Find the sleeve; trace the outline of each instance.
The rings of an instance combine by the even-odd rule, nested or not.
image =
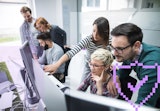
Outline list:
[[[32,55],[33,53],[36,57],[37,55],[37,48],[35,44],[34,45],[34,41],[31,36],[31,32],[29,31],[27,27],[28,27],[26,23],[24,22],[20,28],[20,33],[22,45],[27,39],[29,42],[29,44],[31,49]]]
[[[102,96],[109,97],[115,97],[113,96],[108,92],[110,91],[104,91],[106,92],[102,92]]]
[[[86,78],[85,80],[84,78],[84,80],[80,85],[77,90],[82,91],[86,91],[90,84],[91,74],[89,74]]]
[[[26,40],[25,34],[26,35],[24,30],[22,29],[24,29],[24,25],[23,24],[20,28],[20,33],[21,41],[22,45]]]
[[[148,80],[141,86],[139,90],[137,99],[136,103],[140,104],[141,103],[143,102],[145,105],[150,106],[155,106],[157,101],[158,97],[160,97],[160,86],[157,81],[158,75],[158,69],[156,68],[151,69],[147,68],[141,68],[139,73],[139,79],[141,80],[146,77],[146,75],[148,76]],[[150,66],[148,65],[152,65],[150,64],[154,65],[157,61],[152,61],[148,60],[148,61],[143,64]]]
[[[65,44],[66,46],[66,33],[63,29],[56,25],[52,25],[52,27],[50,31],[51,37],[53,42],[57,43],[57,44],[63,48],[64,46]]]
[[[63,45],[66,45],[66,32],[58,26],[57,25],[57,29],[59,33],[60,33],[63,38]]]
[[[53,59],[51,61],[53,62],[50,64],[53,64],[57,62],[62,56],[64,54],[63,51],[64,50],[58,51],[55,53],[54,52],[51,59]]]
[[[111,97],[113,96],[109,93],[109,92],[107,88],[108,87],[106,87],[108,82],[104,83],[103,84],[103,89],[102,96]],[[111,76],[110,75],[110,77],[111,77]]]
[[[47,63],[45,51],[43,51],[43,53],[41,57],[39,57],[38,62],[42,65],[46,64]]]
[[[71,58],[81,50],[90,46],[91,40],[89,37],[90,36],[87,37],[81,41],[72,49],[65,53],[67,54],[69,58]]]

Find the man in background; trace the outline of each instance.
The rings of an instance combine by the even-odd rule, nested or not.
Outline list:
[[[22,44],[27,40],[29,41],[29,43],[32,53],[34,59],[38,59],[38,54],[39,56],[38,51],[39,47],[38,42],[36,38],[38,34],[38,31],[34,28],[35,18],[32,17],[32,12],[30,8],[25,6],[23,6],[20,11],[20,12],[24,18],[24,21],[20,28],[20,33]]]
[[[42,66],[51,64],[55,64],[61,57],[64,53],[62,48],[57,44],[52,41],[51,36],[49,32],[43,32],[45,33],[40,33],[37,37],[38,41],[40,45],[41,46],[42,46],[44,50],[43,54],[38,60],[38,61]],[[65,64],[62,64],[58,69],[56,72],[56,73],[53,74],[55,77],[56,78],[61,82],[64,83],[65,81],[64,70],[65,72]]]

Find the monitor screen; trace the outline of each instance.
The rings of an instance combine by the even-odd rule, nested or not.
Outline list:
[[[137,108],[135,108],[129,103],[125,101],[107,97],[95,95],[96,94],[90,94],[85,92],[74,90],[67,90],[65,93],[66,103],[67,107],[67,111],[158,111],[158,109],[155,109],[150,107],[142,106],[141,107],[136,109]]]
[[[40,98],[40,96],[36,87],[34,80],[35,80],[33,68],[32,59],[33,59],[30,47],[28,41],[24,42],[24,43],[20,49],[20,51],[22,58],[25,68],[25,70],[20,72],[22,73],[21,74],[26,86],[28,90],[29,98],[28,95],[27,96],[30,104],[34,104],[39,102]]]

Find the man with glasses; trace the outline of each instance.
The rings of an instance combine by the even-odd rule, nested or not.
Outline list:
[[[38,49],[39,47],[38,42],[36,38],[36,37],[38,33],[38,31],[34,28],[34,24],[35,20],[32,16],[32,14],[31,9],[25,6],[23,6],[20,11],[20,12],[24,18],[24,21],[20,28],[20,33],[22,44],[27,40],[29,41],[29,44],[34,58],[37,59],[38,57]]]
[[[119,69],[116,73],[116,80],[127,81],[126,77],[127,78],[133,69],[136,73],[139,80],[140,80],[138,84],[134,87],[135,89],[139,90],[137,99],[135,103],[142,105],[144,104],[145,105],[149,106],[156,107],[156,103],[158,99],[160,96],[160,87],[159,82],[157,83],[159,77],[158,76],[158,66],[154,64],[156,64],[160,65],[160,50],[159,48],[142,42],[143,36],[142,30],[137,26],[135,24],[129,23],[125,23],[116,27],[111,31],[112,39],[111,46],[112,52],[115,57],[116,61],[121,62],[123,62],[122,66],[126,65],[131,67],[131,63],[136,65],[134,66],[133,66],[129,69]],[[118,93],[112,78],[107,85],[108,91],[114,95]],[[155,68],[145,68],[142,66],[155,66]],[[140,67],[139,64],[144,64]],[[123,86],[119,84],[119,88],[120,86],[124,87]],[[126,84],[127,88],[129,85],[127,86]],[[132,89],[134,89],[133,88],[129,88]]]

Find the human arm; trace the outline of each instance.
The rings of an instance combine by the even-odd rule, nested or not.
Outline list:
[[[115,83],[114,78],[114,76],[117,84],[118,82],[118,87],[122,89],[123,85],[122,87],[120,80],[123,80],[128,77],[131,72],[132,69],[121,69],[115,65],[113,65],[112,68],[113,72],[112,70],[113,75],[109,81],[107,85],[107,87],[108,91],[112,94],[110,95],[114,95],[113,96],[118,94],[118,93]],[[124,66],[128,64],[129,63],[123,62],[122,66]]]
[[[25,22],[21,25],[20,29],[20,33],[21,41],[22,44],[26,41],[28,40],[32,54],[34,59],[38,59],[37,54],[37,48],[35,44],[34,43],[32,36],[32,34],[29,28],[30,27],[28,23],[26,22]]]
[[[67,54],[64,54],[56,63],[44,66],[44,71],[46,72],[50,72],[51,74],[55,73],[58,68],[64,63],[68,60],[69,60],[69,59]]]
[[[89,75],[84,79],[80,85],[77,90],[82,91],[86,91],[90,84],[91,74],[87,74]]]
[[[104,70],[103,70],[100,76],[96,75],[92,75],[91,77],[93,81],[96,81],[96,86],[97,90],[96,94],[98,95],[102,95],[103,93],[103,80],[105,79],[106,81],[106,75],[104,74],[106,74]],[[108,76],[109,76],[109,75],[108,74]]]
[[[108,90],[111,95],[114,96],[118,95],[118,93],[117,89],[113,80],[113,75],[108,82],[107,87]],[[116,83],[118,83],[118,87],[121,88],[121,84],[120,81],[119,76],[116,75]]]
[[[44,50],[42,56],[38,58],[38,60],[39,64],[43,65],[47,63],[45,51]]]
[[[152,69],[146,68],[138,68],[137,71],[139,70],[141,72],[137,72],[138,76],[138,77],[140,81],[147,76],[148,78],[146,82],[141,86],[139,90],[138,95],[136,102],[138,104],[142,103],[143,100],[143,104],[148,106],[155,107],[158,97],[160,97],[160,85],[158,83],[158,71],[156,67]],[[159,61],[152,61],[150,60],[144,63],[145,65],[143,66],[151,66],[151,63],[153,67],[155,63]]]
[[[27,39],[26,35],[27,36],[29,36],[27,32],[26,33],[25,23],[23,23],[20,28],[20,33],[21,41],[22,45]]]
[[[55,73],[56,70],[64,63],[70,59],[82,49],[86,47],[88,44],[87,40],[89,39],[87,38],[86,38],[83,40],[72,49],[68,51],[54,64],[48,65],[44,67],[44,69],[46,72],[50,72],[51,74]]]

